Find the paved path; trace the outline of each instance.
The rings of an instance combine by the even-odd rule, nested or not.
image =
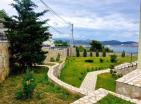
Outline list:
[[[97,77],[98,73],[99,74],[110,72],[110,69],[106,69],[108,70],[104,70],[98,71],[90,72],[87,74],[80,87],[82,89],[86,89],[90,91],[94,91],[95,89]]]

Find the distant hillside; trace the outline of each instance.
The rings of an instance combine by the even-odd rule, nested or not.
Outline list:
[[[132,46],[130,45],[137,46],[137,42],[131,41],[122,42],[117,40],[110,40],[108,41],[100,41],[104,44],[102,45],[127,45],[127,46],[129,45]],[[75,40],[74,43],[76,45],[90,45],[88,44],[92,41],[90,40]],[[53,39],[56,40],[62,40],[69,43],[71,41],[68,39]]]
[[[101,42],[105,45],[137,45],[137,42],[131,41],[122,42],[120,41],[115,40],[112,40],[108,41],[103,41]]]

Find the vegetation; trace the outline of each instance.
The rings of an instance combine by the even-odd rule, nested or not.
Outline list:
[[[87,50],[85,49],[84,48],[83,57],[87,57]]]
[[[106,57],[106,51],[104,49],[102,55],[104,57]]]
[[[99,57],[99,51],[96,51],[96,57]]]
[[[35,82],[37,85],[34,91],[34,95],[33,95],[32,99],[22,100],[18,100],[14,97],[16,97],[15,93],[18,92],[16,91],[22,88],[22,81],[25,75],[25,74],[11,76],[1,84],[0,85],[0,104],[68,104],[78,99],[80,97],[76,95],[71,95],[64,90],[59,87],[58,87],[53,84],[49,82],[47,75],[48,68],[44,67],[34,67],[29,69],[34,71],[33,75],[35,79]]]
[[[81,83],[85,77],[88,72],[97,70],[101,70],[106,69],[111,67],[112,64],[113,66],[116,65],[126,62],[130,62],[130,56],[127,56],[123,58],[120,56],[118,56],[118,60],[117,63],[111,63],[110,60],[110,56],[106,56],[108,57],[71,57],[67,58],[64,69],[63,69],[60,77],[61,79],[62,80],[67,83],[68,83],[77,87],[80,87]],[[84,61],[86,60],[93,60],[93,62],[92,63],[86,62]],[[104,60],[103,63],[100,63],[100,58],[102,58]],[[133,60],[134,62],[137,59],[134,55]]]
[[[70,45],[68,43],[61,40],[57,40],[54,42],[56,47],[61,47],[59,46],[66,47]]]
[[[125,57],[126,54],[125,51],[123,51],[121,56],[124,57]]]
[[[56,58],[56,61],[59,62],[60,60],[61,54],[60,56],[59,52]]]
[[[103,48],[103,46],[101,42],[94,40],[90,43],[91,46],[90,50],[96,52],[96,51],[100,51],[101,52]]]
[[[93,54],[91,50],[90,53],[90,57],[93,57]]]
[[[44,60],[46,56],[45,55],[46,52],[42,51],[42,42],[47,40],[51,34],[48,31],[49,26],[43,26],[47,21],[48,20],[42,21],[41,20],[40,22],[39,17],[44,15],[47,12],[45,11],[38,13],[34,12],[34,8],[35,8],[38,6],[35,4],[30,0],[14,0],[14,2],[12,5],[13,8],[17,11],[17,15],[10,17],[5,17],[4,27],[7,28],[6,35],[9,41],[10,45],[10,67],[17,65],[19,66],[19,69],[22,73],[26,68],[24,67],[29,66],[31,66],[35,64],[39,64]]]
[[[104,51],[108,52],[112,52],[112,50],[107,47],[104,47],[104,46],[100,41],[94,40],[89,44],[91,45],[90,50],[94,52],[99,51],[100,52]]]
[[[111,55],[111,59],[109,60],[113,63],[115,63],[119,60],[117,60],[117,55]]]
[[[112,74],[108,73],[104,73],[97,76],[97,78],[96,89],[103,88],[107,90],[109,90],[115,92],[116,84],[116,80],[117,78],[112,76]],[[103,82],[104,82],[104,83],[103,84]]]
[[[19,99],[28,99],[32,98],[33,93],[36,86],[35,80],[33,76],[33,72],[31,72],[28,70],[27,70],[22,82],[22,89],[16,93],[16,98]]]
[[[3,19],[6,17],[7,17],[7,15],[5,11],[4,10],[0,10],[0,18]]]
[[[98,102],[95,104],[134,104],[130,102],[117,97],[110,94],[108,94],[108,95]]]
[[[80,57],[80,52],[78,47],[76,47],[76,57]]]

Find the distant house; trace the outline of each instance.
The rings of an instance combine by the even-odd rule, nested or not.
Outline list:
[[[49,40],[43,42],[43,47],[54,48],[55,47],[54,40],[53,39],[49,39]]]

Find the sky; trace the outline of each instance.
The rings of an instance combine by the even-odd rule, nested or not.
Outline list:
[[[74,24],[74,39],[77,40],[99,40],[101,41],[106,40],[110,40],[131,41],[138,41],[139,27],[139,8],[140,0],[42,0],[51,8],[61,17],[65,20],[65,22],[61,19],[59,18],[50,11],[47,12],[44,16],[40,18],[41,20],[45,19],[49,19],[48,24],[50,27],[49,31],[53,34],[53,38],[70,38],[71,32],[71,25],[68,23]],[[0,0],[0,9],[4,9],[7,13],[7,14],[11,16],[17,13],[15,11],[10,5],[13,1],[14,0]],[[42,11],[48,9],[39,1],[41,0],[33,0],[38,6],[35,11]]]

